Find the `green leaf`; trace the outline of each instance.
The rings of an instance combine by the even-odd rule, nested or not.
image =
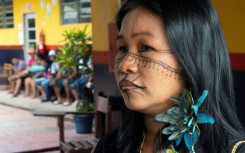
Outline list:
[[[85,68],[84,73],[84,74],[91,73],[92,71],[89,67],[87,63],[88,61],[88,57],[90,57],[92,50],[92,45],[88,43],[91,41],[91,37],[89,33],[87,31],[88,25],[87,25],[82,29],[73,29],[69,31],[64,31],[64,33],[62,35],[64,38],[62,42],[64,42],[64,44],[62,48],[60,48],[57,54],[56,60],[60,65],[61,69],[64,68],[63,73],[66,73],[65,70],[67,70],[67,67],[69,67],[73,69],[79,66],[79,62],[77,61],[82,58],[84,62],[83,64]]]

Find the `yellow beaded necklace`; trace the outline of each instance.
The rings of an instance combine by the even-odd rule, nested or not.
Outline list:
[[[141,144],[140,147],[139,153],[142,153],[143,152],[143,148],[145,140],[145,134],[143,134],[143,139]],[[167,153],[173,153],[175,152],[171,149],[167,149],[166,152]]]
[[[139,153],[142,153],[143,152],[143,148],[145,140],[145,134],[143,134],[143,140],[140,146],[140,150]]]

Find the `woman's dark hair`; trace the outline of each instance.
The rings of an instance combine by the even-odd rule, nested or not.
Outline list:
[[[44,55],[39,52],[36,52],[36,56],[41,59],[44,59]]]
[[[232,74],[231,74],[229,58],[226,46],[217,15],[210,1],[208,0],[127,0],[122,5],[116,17],[116,23],[119,30],[120,30],[123,19],[127,13],[138,7],[142,7],[148,10],[153,14],[161,17],[172,48],[182,67],[184,79],[188,89],[191,89],[192,94],[195,99],[200,96],[203,90],[207,89],[210,92],[208,96],[200,109],[206,112],[215,119],[215,123],[212,125],[208,124],[200,125],[201,133],[198,143],[196,146],[196,150],[202,150],[202,152],[213,153],[222,153],[230,150],[229,145],[235,141],[244,138],[243,129],[237,117],[235,105]],[[122,124],[118,131],[117,151],[121,153],[127,153],[136,152],[137,147],[142,140],[142,134],[144,126],[143,115],[139,113],[128,110],[123,113],[123,117]],[[178,149],[183,150],[183,146]]]

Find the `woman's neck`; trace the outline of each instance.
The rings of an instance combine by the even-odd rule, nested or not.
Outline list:
[[[144,118],[146,130],[145,128],[145,139],[143,147],[143,153],[148,153],[153,152],[154,149],[158,142],[157,143],[158,137],[157,139],[159,132],[160,134],[161,129],[164,125],[164,123],[160,123],[156,121],[155,121],[154,117],[149,115],[145,115]]]

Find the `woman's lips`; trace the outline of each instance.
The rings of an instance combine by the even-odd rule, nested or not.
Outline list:
[[[135,84],[132,82],[128,80],[123,80],[119,82],[119,86],[121,90],[127,90],[140,88],[141,89],[146,88],[141,86],[140,86],[136,84]]]

